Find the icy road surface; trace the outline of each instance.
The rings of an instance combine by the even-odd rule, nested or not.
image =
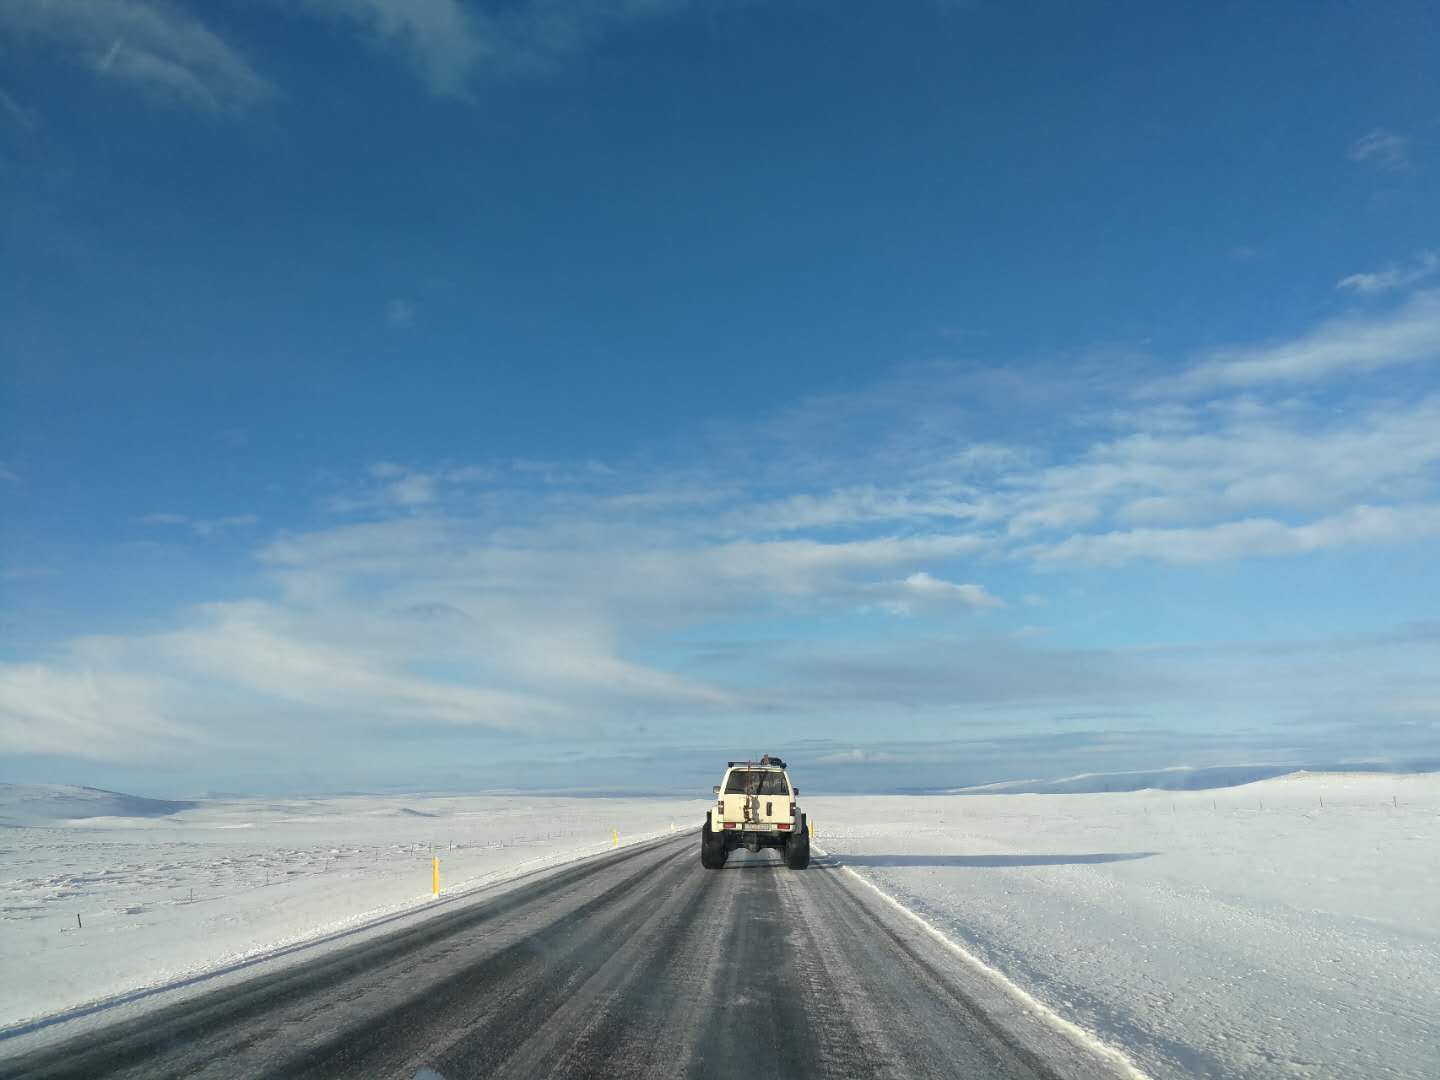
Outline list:
[[[787,871],[772,853],[735,853],[723,871],[702,870],[694,833],[633,846],[448,909],[291,966],[277,968],[1,1061],[0,1070],[13,1077],[184,1076],[401,1077],[675,1077],[1093,1077],[1128,1075],[1123,1064],[955,954],[923,926],[845,871],[818,858],[807,871]]]

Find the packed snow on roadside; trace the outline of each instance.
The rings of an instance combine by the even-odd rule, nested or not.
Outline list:
[[[81,788],[0,785],[0,836],[0,970],[0,1027],[173,980],[431,902],[432,855],[440,857],[443,895],[610,849],[617,829],[621,845],[677,829],[694,829],[709,800],[479,796],[340,797],[309,799],[255,799],[170,803]]]
[[[1440,1075],[1440,775],[1299,774],[1223,790],[1097,794],[815,798],[807,800],[819,847],[864,876],[1065,1017],[1125,1050],[1154,1077],[1432,1078]]]

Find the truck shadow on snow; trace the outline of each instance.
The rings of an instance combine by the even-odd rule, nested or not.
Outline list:
[[[844,855],[831,857],[838,863],[846,866],[898,867],[1013,867],[1093,864],[1130,861],[1153,857],[1158,852],[1139,852],[1086,853],[1074,854],[984,855],[908,854]]]

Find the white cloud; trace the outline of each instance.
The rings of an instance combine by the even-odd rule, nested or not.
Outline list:
[[[320,531],[283,536],[266,544],[256,554],[263,564],[291,570],[316,570],[349,575],[369,575],[418,566],[433,565],[454,548],[453,527],[445,521],[423,518],[360,523]]]
[[[504,77],[544,72],[586,48],[611,25],[668,14],[688,6],[687,0],[527,0],[489,10],[454,0],[304,0],[309,10],[359,30],[378,50],[397,53],[418,72],[430,90],[437,95],[467,98],[477,77]]]
[[[4,463],[0,463],[0,482],[11,483],[18,483],[20,478],[15,472],[5,466]]]
[[[979,585],[953,583],[921,571],[912,574],[902,580],[882,583],[869,587],[871,591],[888,594],[888,598],[878,602],[880,609],[894,615],[908,616],[927,611],[950,609],[978,609],[1002,607],[1004,603]]]
[[[592,459],[577,461],[560,461],[525,458],[515,458],[510,461],[511,471],[529,478],[542,480],[549,484],[594,484],[616,476],[618,471],[601,461]]]
[[[1062,498],[1030,509],[1021,510],[1009,518],[1006,531],[1012,536],[1019,537],[1039,531],[1059,530],[1086,524],[1096,519],[1100,513],[1099,505],[1092,501],[1066,501]]]
[[[853,573],[923,560],[942,560],[976,552],[985,545],[984,539],[969,535],[933,535],[913,537],[884,537],[829,544],[807,539],[776,541],[737,541],[697,551],[676,553],[681,560],[728,583],[748,583],[763,594],[796,596],[815,595],[839,589],[839,582]]]
[[[1042,563],[1072,562],[1113,566],[1145,558],[1179,565],[1248,557],[1299,554],[1340,547],[1411,542],[1440,535],[1440,506],[1380,507],[1361,505],[1328,517],[1298,525],[1262,518],[1233,521],[1201,528],[1143,529],[1073,536],[1060,543],[1028,549],[1025,553]]]
[[[1077,460],[1011,479],[1028,501],[1045,500],[1061,507],[1077,503],[1104,506],[1120,520],[1138,524],[1190,522],[1268,508],[1318,510],[1366,498],[1411,498],[1428,490],[1427,473],[1440,459],[1440,396],[1339,414],[1307,409],[1231,410],[1218,416],[1206,406],[1190,413],[1199,430],[1188,430],[1190,424],[1166,423],[1157,434],[1144,430],[1092,445]]]
[[[951,560],[980,550],[985,542],[974,536],[885,537],[831,544],[807,539],[705,543],[674,536],[667,546],[661,529],[636,533],[623,524],[608,528],[598,521],[582,532],[567,516],[551,527],[493,533],[463,522],[437,516],[351,526],[282,538],[261,551],[262,561],[278,570],[290,590],[308,603],[329,602],[351,580],[386,581],[464,606],[509,624],[548,620],[537,640],[557,640],[555,627],[571,624],[649,630],[781,604],[798,610],[852,605],[864,595],[864,579],[880,571],[911,564]],[[946,600],[977,598],[966,589],[943,594]],[[907,588],[912,599],[924,589],[923,577]]]
[[[1378,314],[1350,315],[1329,321],[1295,340],[1271,346],[1220,350],[1200,361],[1180,377],[1151,385],[1145,389],[1150,395],[1167,393],[1190,394],[1211,391],[1239,391],[1276,384],[1297,383],[1375,371],[1386,367],[1435,359],[1440,353],[1440,289],[1417,293],[1400,307]]]
[[[330,496],[324,502],[325,507],[333,512],[346,513],[364,510],[412,510],[432,504],[439,498],[439,476],[433,473],[416,471],[392,462],[378,462],[368,467],[367,474],[374,481],[359,492]]]
[[[259,522],[257,515],[250,513],[223,516],[215,518],[193,519],[187,515],[165,512],[149,513],[140,519],[143,524],[162,526],[188,526],[191,532],[200,537],[213,537],[239,527],[253,526]]]
[[[255,72],[243,56],[194,17],[170,5],[146,0],[50,0],[0,4],[0,29],[25,40],[36,39],[50,41],[104,77],[133,86],[158,98],[209,111],[239,111],[275,94],[274,85]]]
[[[475,68],[494,53],[496,46],[487,39],[488,17],[456,0],[305,0],[306,6],[319,13],[358,27],[377,48],[398,51],[418,70],[434,94],[464,96]]]
[[[258,516],[254,514],[244,514],[230,515],[212,519],[199,519],[191,522],[191,529],[197,536],[206,537],[215,536],[236,528],[252,526],[258,523]]]
[[[985,517],[985,510],[970,498],[938,493],[923,494],[881,489],[873,484],[838,489],[820,494],[802,493],[748,505],[729,516],[728,523],[738,529],[790,532],[835,526],[871,525],[889,522],[937,520],[976,520]]]
[[[356,633],[355,626],[363,627],[364,613],[355,611],[318,619],[255,601],[208,605],[201,625],[143,639],[144,648],[181,666],[183,670],[293,705],[398,724],[432,723],[505,729],[526,728],[555,721],[566,713],[562,707],[535,695],[488,686],[420,678],[404,672],[400,665],[414,652],[416,642]],[[339,618],[352,622],[351,630],[341,629]]]
[[[1026,624],[1011,632],[1008,636],[1015,640],[1023,640],[1037,638],[1046,636],[1051,632],[1049,627],[1032,624]]]
[[[1338,282],[1336,288],[1350,290],[1363,295],[1372,295],[1412,287],[1440,270],[1440,255],[1433,251],[1422,252],[1410,265],[1394,265],[1382,271],[1349,275]]]
[[[111,761],[154,761],[193,741],[193,732],[168,713],[169,687],[158,677],[127,671],[115,671],[79,663],[66,667],[36,663],[0,663],[0,750],[8,755],[43,754]]]
[[[1396,171],[1408,168],[1410,150],[1413,143],[1413,138],[1381,128],[1376,128],[1355,141],[1350,147],[1348,155],[1352,161],[1373,163],[1385,169]]]
[[[395,505],[405,507],[417,507],[436,501],[436,478],[425,474],[412,474],[395,481],[384,488],[384,498]]]
[[[492,482],[498,477],[498,470],[490,466],[468,465],[447,468],[444,473],[444,478],[446,482],[458,485],[462,485]]]

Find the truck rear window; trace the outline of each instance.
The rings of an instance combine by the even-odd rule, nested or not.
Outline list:
[[[789,796],[789,789],[783,772],[776,771],[746,770],[734,770],[729,774],[724,791],[725,794],[744,794],[751,793],[763,796]]]

